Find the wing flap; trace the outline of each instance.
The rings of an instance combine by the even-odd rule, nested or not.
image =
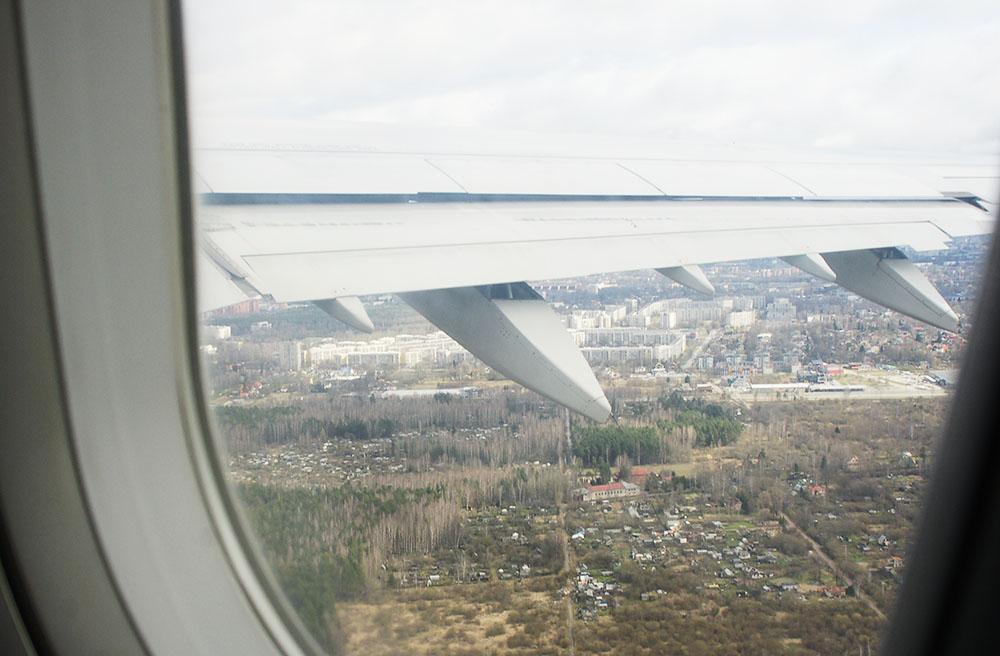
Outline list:
[[[315,206],[273,210],[238,207],[213,208],[215,220],[228,219],[229,228],[207,231],[206,237],[225,257],[236,262],[254,287],[267,290],[278,301],[297,301],[566,277],[648,268],[662,268],[741,259],[907,245],[919,250],[943,249],[950,236],[934,224],[933,218],[949,218],[951,229],[978,230],[984,213],[962,202],[945,200],[932,203],[726,203],[658,202],[654,208],[648,203],[493,203],[391,204],[378,207]]]

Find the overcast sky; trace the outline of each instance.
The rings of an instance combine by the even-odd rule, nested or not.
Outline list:
[[[491,2],[430,0],[423,2],[244,1],[196,0],[185,5],[192,112],[200,116],[328,118],[424,125],[455,125],[550,132],[599,133],[762,144],[994,152],[1000,144],[1000,4],[993,1],[905,2],[891,0],[680,2]]]

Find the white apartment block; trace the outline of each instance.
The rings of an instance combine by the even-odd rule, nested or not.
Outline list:
[[[313,365],[329,362],[335,365],[347,365],[353,367],[411,367],[424,363],[442,364],[455,360],[464,360],[468,354],[466,350],[442,332],[438,331],[429,335],[401,335],[381,338],[369,341],[355,341],[323,342],[309,347],[306,352],[309,363]]]

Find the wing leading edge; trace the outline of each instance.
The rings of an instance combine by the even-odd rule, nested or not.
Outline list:
[[[596,421],[607,420],[611,409],[588,365],[555,315],[524,281],[650,268],[705,294],[715,290],[697,264],[774,256],[882,305],[947,330],[958,330],[958,319],[943,298],[896,247],[905,245],[919,251],[943,249],[953,237],[990,232],[996,199],[954,186],[975,179],[982,194],[984,176],[997,176],[991,168],[948,165],[816,163],[737,161],[733,159],[689,160],[535,156],[481,156],[350,150],[270,151],[214,150],[195,163],[205,192],[198,219],[204,228],[199,290],[201,307],[210,309],[262,294],[284,302],[312,301],[333,316],[363,331],[372,327],[358,296],[394,292],[484,362],[516,381]]]

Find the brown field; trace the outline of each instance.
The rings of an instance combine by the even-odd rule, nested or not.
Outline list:
[[[559,583],[552,577],[539,577],[525,582],[496,582],[458,586],[449,586],[382,592],[377,599],[337,605],[337,616],[344,638],[342,654],[387,654],[445,655],[522,653],[529,648],[532,653],[563,653],[568,645],[566,626],[566,602],[553,591]]]

